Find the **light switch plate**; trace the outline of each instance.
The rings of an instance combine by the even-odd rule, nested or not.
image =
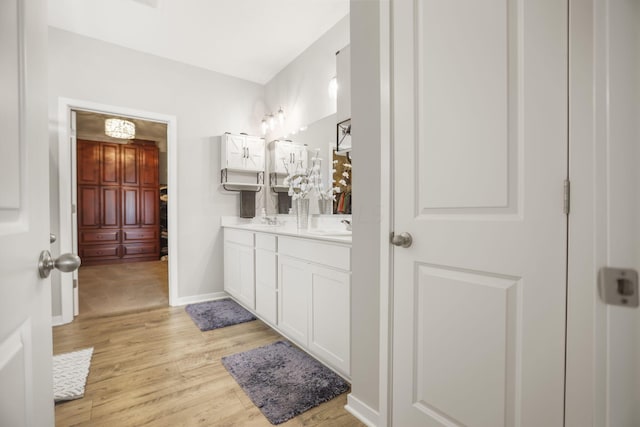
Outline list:
[[[606,267],[600,269],[598,280],[599,293],[602,300],[607,304],[629,307],[638,307],[640,302],[638,283],[638,271],[629,269]]]

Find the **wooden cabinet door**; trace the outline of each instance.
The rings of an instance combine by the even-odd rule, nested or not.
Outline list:
[[[280,329],[291,338],[306,347],[308,343],[309,303],[309,295],[311,276],[309,270],[310,264],[286,256],[278,255],[278,283],[279,299],[278,324]]]
[[[139,224],[139,187],[122,187],[122,227],[137,227]]]
[[[143,146],[139,148],[139,171],[140,169],[139,178],[139,185],[144,186],[157,187],[159,182],[158,155],[158,148],[155,146]]]
[[[139,225],[144,226],[153,226],[159,224],[159,190],[156,188],[146,188],[142,187],[139,191],[139,201],[140,215]]]
[[[321,358],[344,374],[350,376],[350,274],[321,266],[313,265],[311,269],[310,310],[310,322],[309,349]]]
[[[100,203],[101,194],[100,193],[100,186],[78,186],[77,196],[78,200],[78,228],[95,228],[99,227],[101,222]]]
[[[120,166],[120,145],[118,144],[101,143],[100,147],[101,153],[100,152],[101,162],[101,178],[100,185],[118,185],[120,182],[119,172]]]
[[[105,227],[120,227],[120,204],[119,195],[120,191],[119,187],[111,186],[101,187],[101,215],[100,226]]]
[[[77,143],[77,185],[100,185],[100,144],[95,142],[90,141],[78,140]]]
[[[121,149],[121,161],[122,185],[127,186],[135,186],[139,185],[139,168],[140,164],[139,159],[140,156],[138,147],[131,145],[124,145]]]

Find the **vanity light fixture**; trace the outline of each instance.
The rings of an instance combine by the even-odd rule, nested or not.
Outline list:
[[[269,126],[267,122],[266,118],[263,118],[261,122],[261,126],[262,134],[265,136],[269,128]]]
[[[115,118],[105,119],[105,134],[111,137],[121,139],[135,139],[135,124],[129,121]]]
[[[282,107],[280,107],[277,113],[277,115],[280,125],[283,125],[285,120],[285,115],[284,111]]]
[[[334,76],[329,82],[328,88],[328,92],[331,99],[335,99],[337,98],[338,86],[337,77]]]
[[[275,129],[276,121],[273,115],[274,114],[270,114],[266,117],[268,117],[269,128],[272,130],[274,130]]]
[[[264,136],[269,130],[274,131],[278,123],[283,128],[286,117],[284,110],[282,106],[280,106],[279,109],[275,115],[272,113],[265,114],[260,124],[262,133]]]

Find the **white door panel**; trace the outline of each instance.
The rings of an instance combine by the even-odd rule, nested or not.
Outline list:
[[[51,293],[50,279],[40,279],[37,267],[39,252],[49,248],[49,160],[47,106],[46,48],[47,28],[46,3],[42,1],[8,0],[0,3],[0,125],[3,131],[0,146],[0,269],[0,426],[54,426],[52,375]]]
[[[413,247],[394,249],[394,276],[393,423],[398,426],[561,426],[563,422],[566,243],[566,217],[563,212],[562,189],[567,173],[567,5],[565,1],[461,1],[455,2],[395,0],[392,4],[394,171],[394,232],[409,232],[414,238]]]

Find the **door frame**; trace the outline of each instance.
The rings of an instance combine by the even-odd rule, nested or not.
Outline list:
[[[168,187],[173,192],[167,202],[168,218],[168,232],[170,237],[168,241],[169,250],[168,273],[169,306],[177,306],[178,298],[178,234],[177,153],[177,120],[176,116],[82,100],[59,97],[58,102],[58,140],[59,216],[59,240],[61,253],[70,252],[77,246],[77,233],[73,231],[72,210],[72,205],[77,205],[76,192],[72,190],[76,182],[73,176],[76,170],[75,157],[72,152],[71,141],[71,111],[76,110],[115,115],[143,120],[167,123],[167,129]],[[75,313],[73,279],[71,275],[61,275],[60,283],[61,307],[61,321],[55,324],[64,324],[73,321]]]

